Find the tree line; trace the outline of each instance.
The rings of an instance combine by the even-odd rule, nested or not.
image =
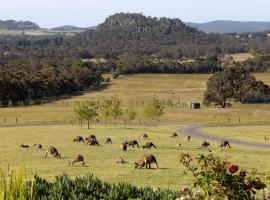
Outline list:
[[[12,105],[16,105],[20,102],[25,104],[29,104],[33,100],[41,100],[51,98],[58,97],[62,95],[72,95],[84,90],[91,88],[95,89],[100,87],[102,78],[101,77],[101,72],[90,68],[76,66],[72,67],[56,67],[46,68],[42,70],[37,71],[29,69],[21,68],[14,66],[4,67],[0,68],[0,100],[2,106]]]
[[[74,111],[77,117],[80,121],[82,127],[82,121],[86,119],[88,126],[88,130],[90,127],[90,123],[95,120],[102,119],[106,126],[108,118],[114,120],[114,125],[116,125],[118,120],[123,117],[125,123],[132,124],[133,120],[135,120],[138,114],[132,107],[128,108],[124,110],[121,105],[121,101],[115,96],[103,100],[102,102],[88,101],[82,101],[78,102],[77,106]],[[159,99],[153,98],[151,102],[144,106],[144,113],[150,124],[157,125],[160,118],[164,113],[164,105]]]

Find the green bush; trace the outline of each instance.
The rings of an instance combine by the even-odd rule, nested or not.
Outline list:
[[[131,199],[152,200],[158,200],[176,199],[180,196],[180,192],[173,191],[166,189],[160,189],[154,190],[149,187],[141,188],[125,183],[112,184],[106,183],[98,179],[93,177],[93,175],[88,175],[81,177],[76,177],[75,179],[71,179],[68,175],[65,174],[61,176],[57,176],[54,182],[50,183],[36,175],[34,176],[33,180],[27,182],[25,186],[25,199],[34,199],[45,200],[50,199],[57,200],[70,199],[75,200],[98,199],[125,200]]]
[[[195,178],[194,185],[194,189],[200,190],[201,194],[201,199],[209,199],[222,200],[226,199],[245,200],[251,200],[255,199],[257,191],[265,188],[267,186],[261,180],[261,174],[258,173],[257,170],[252,170],[250,173],[243,169],[239,169],[238,165],[232,164],[229,162],[211,154],[206,156],[201,154],[196,159],[197,165],[193,165],[193,158],[188,154],[182,154],[180,158],[180,162],[188,169]],[[185,192],[189,199],[200,199],[198,198],[193,198],[193,193],[187,188],[182,190],[182,192],[186,191]]]

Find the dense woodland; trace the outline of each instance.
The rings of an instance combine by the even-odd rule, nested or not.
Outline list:
[[[251,52],[255,55],[255,59],[249,60],[244,63],[234,63],[238,65],[243,65],[252,72],[264,72],[270,70],[270,56],[258,56],[270,53],[270,37],[265,33],[253,33],[251,38],[250,33],[238,35],[232,34],[207,34],[187,26],[180,19],[157,18],[149,17],[139,14],[128,14],[120,13],[109,17],[101,24],[95,28],[79,34],[73,37],[67,37],[62,35],[46,36],[32,36],[23,34],[18,36],[0,35],[0,70],[1,98],[5,105],[8,100],[16,101],[26,101],[29,97],[29,89],[33,99],[37,99],[74,93],[90,87],[100,85],[101,73],[112,73],[116,77],[121,74],[148,73],[211,73],[222,71],[225,65],[222,59],[227,53]],[[98,59],[103,58],[106,62],[89,62],[89,59]],[[225,62],[233,62],[229,60]]]

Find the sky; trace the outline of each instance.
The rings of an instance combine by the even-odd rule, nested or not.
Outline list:
[[[28,20],[36,23],[45,28],[50,28],[65,25],[75,25],[81,27],[87,27],[94,26],[101,23],[110,15],[120,12],[131,12],[142,13],[147,16],[160,17],[179,18],[185,22],[206,22],[216,20],[256,21],[270,21],[270,14],[269,10],[270,6],[270,0],[186,0],[0,0],[0,19],[3,20],[11,19],[20,20]]]

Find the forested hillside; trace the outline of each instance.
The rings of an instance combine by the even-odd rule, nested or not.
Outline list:
[[[67,37],[63,35],[42,36],[20,35],[0,35],[0,66],[1,72],[0,80],[2,101],[6,103],[11,99],[15,101],[25,101],[30,90],[33,98],[37,99],[66,94],[72,94],[92,86],[99,86],[101,78],[101,73],[113,73],[115,78],[120,74],[147,73],[212,73],[223,70],[231,60],[222,60],[225,54],[251,52],[256,57],[238,65],[244,65],[254,72],[264,72],[270,69],[270,57],[261,55],[270,53],[270,38],[264,33],[243,34],[239,35],[231,34],[207,34],[185,25],[180,19],[147,17],[141,14],[119,13],[107,18],[105,22],[96,27],[73,37]],[[56,84],[58,89],[52,92],[50,85]],[[48,79],[47,68],[55,79]],[[95,78],[88,81],[85,74]],[[15,95],[17,91],[24,91],[22,95]],[[31,82],[36,76],[38,84]],[[38,90],[42,90],[42,94],[37,94]],[[31,73],[36,75],[32,77]],[[71,88],[66,90],[62,88]]]

